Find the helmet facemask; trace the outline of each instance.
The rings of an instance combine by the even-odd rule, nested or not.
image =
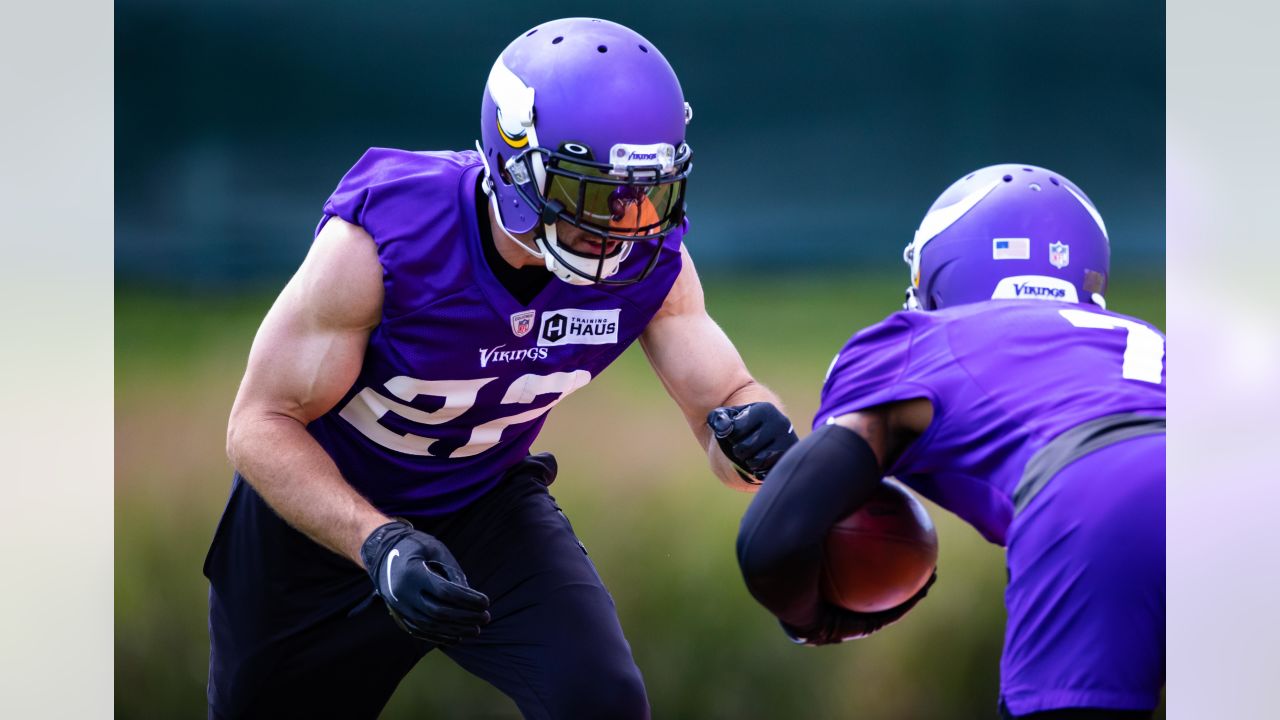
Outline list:
[[[535,147],[529,148],[507,161],[506,168],[519,197],[539,212],[536,240],[550,271],[566,282],[577,284],[629,285],[646,277],[658,261],[665,237],[683,221],[685,184],[691,167],[691,151],[683,143],[678,151],[670,145],[636,147],[617,144],[610,152],[616,163],[595,162],[588,147],[575,143],[563,143],[559,151]],[[574,249],[557,237],[558,220],[587,233],[599,249],[586,252]],[[648,253],[642,269],[626,278],[614,278],[623,261],[639,248]],[[541,174],[543,182],[533,181]]]

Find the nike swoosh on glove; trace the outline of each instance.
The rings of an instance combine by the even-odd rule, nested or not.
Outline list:
[[[381,526],[374,530],[362,545],[361,557],[374,583],[377,595],[383,599],[392,617],[399,626],[415,638],[442,645],[449,645],[479,635],[481,627],[490,621],[488,597],[468,585],[465,575],[447,547],[435,537],[417,530],[408,522],[397,520]]]

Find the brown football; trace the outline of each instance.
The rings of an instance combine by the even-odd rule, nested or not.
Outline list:
[[[826,540],[821,590],[825,598],[830,602],[856,612],[877,612],[897,606],[918,592],[928,580],[937,565],[938,541],[934,524],[922,504],[898,482],[886,479],[869,502],[841,520],[830,531]]]

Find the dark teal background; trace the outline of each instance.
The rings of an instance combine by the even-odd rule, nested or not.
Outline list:
[[[978,167],[1004,161],[1047,166],[1075,180],[1095,201],[1110,228],[1117,269],[1163,267],[1164,13],[1163,3],[1086,0],[1054,3],[1004,0],[744,3],[735,2],[543,3],[293,2],[119,0],[116,5],[117,269],[121,281],[188,288],[276,286],[300,261],[326,195],[366,147],[376,145],[418,149],[469,149],[478,134],[478,107],[489,66],[508,41],[537,22],[560,16],[594,15],[629,24],[650,39],[670,60],[696,113],[688,135],[696,157],[690,189],[691,248],[704,270],[779,268],[900,269],[895,259],[929,204],[951,181]]]

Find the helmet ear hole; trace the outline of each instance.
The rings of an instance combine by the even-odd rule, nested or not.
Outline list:
[[[500,153],[496,157],[496,166],[500,177],[503,183],[507,185],[511,185],[512,181],[505,164],[504,156]]]

